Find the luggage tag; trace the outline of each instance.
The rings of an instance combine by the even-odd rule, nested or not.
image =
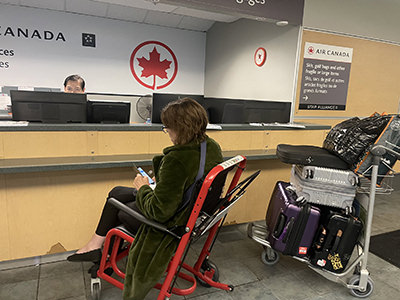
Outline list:
[[[333,255],[330,252],[327,258],[330,262],[334,270],[338,270],[343,268],[343,266],[341,262],[341,257],[340,259],[339,253],[337,253]]]

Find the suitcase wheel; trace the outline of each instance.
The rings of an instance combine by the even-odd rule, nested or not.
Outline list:
[[[272,266],[278,263],[280,257],[278,252],[269,247],[264,247],[264,249],[262,253],[261,254],[261,259],[264,264],[270,266]]]
[[[374,283],[373,281],[369,276],[367,280],[367,285],[364,291],[358,290],[360,289],[354,288],[349,290],[350,294],[356,297],[361,298],[365,298],[370,296],[371,295],[374,288]],[[350,279],[348,283],[350,285],[359,285],[360,277],[360,275],[353,275]]]

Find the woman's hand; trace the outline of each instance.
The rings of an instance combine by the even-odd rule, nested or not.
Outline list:
[[[141,174],[137,174],[133,182],[133,187],[137,189],[138,190],[144,185],[149,185],[149,181],[147,177],[142,176]]]

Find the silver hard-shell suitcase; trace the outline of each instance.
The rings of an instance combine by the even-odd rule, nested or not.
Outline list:
[[[317,181],[323,183],[331,184],[339,186],[340,188],[345,187],[353,188],[357,186],[358,182],[358,176],[353,172],[349,170],[342,170],[322,167],[310,166],[293,165],[292,169],[295,173],[299,175],[301,179],[306,181],[313,182]]]
[[[326,168],[311,166],[305,166],[293,165],[292,170],[291,179],[290,181],[296,192],[299,197],[303,196],[307,202],[312,203],[329,206],[342,208],[351,207],[355,196],[358,182],[358,178],[356,174],[351,171]]]

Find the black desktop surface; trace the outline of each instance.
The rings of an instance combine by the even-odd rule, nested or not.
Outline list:
[[[130,117],[131,102],[124,102],[102,101],[97,101],[89,100],[87,103],[87,123],[101,123],[108,124],[125,123],[129,123]]]
[[[203,105],[204,96],[202,95],[188,94],[178,94],[158,93],[153,93],[152,106],[152,115],[151,122],[154,123],[161,123],[161,117],[160,119],[161,111],[169,102],[170,102],[187,97],[191,98],[196,101],[202,105]]]
[[[86,94],[77,94],[58,92],[21,91],[11,89],[12,119],[16,121],[23,121],[49,123],[86,123],[87,105]]]

